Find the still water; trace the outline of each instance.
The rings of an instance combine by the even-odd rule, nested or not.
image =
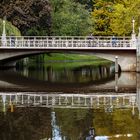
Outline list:
[[[1,121],[0,126],[1,124],[0,138],[3,140],[46,140],[50,139],[57,140],[86,140],[86,138],[91,137],[90,132],[91,128],[94,128],[94,135],[95,139],[99,140],[110,139],[129,140],[127,139],[135,140],[139,140],[139,136],[140,128],[139,126],[140,122],[139,115],[139,111],[136,94],[115,94],[111,93],[107,94],[77,94],[79,95],[71,94],[61,94],[31,93],[13,93],[1,93],[0,96],[1,105],[0,106],[1,111],[0,115]]]
[[[140,101],[140,96],[138,91],[140,86],[137,81],[139,76],[134,73],[126,73],[114,74],[114,65],[112,64],[95,66],[91,65],[83,65],[70,67],[65,63],[61,63],[64,67],[60,67],[51,64],[46,66],[43,63],[37,66],[23,67],[6,70],[0,72],[0,116],[1,120],[0,125],[0,140],[94,140],[140,140],[140,117],[139,112],[140,106],[139,99]]]

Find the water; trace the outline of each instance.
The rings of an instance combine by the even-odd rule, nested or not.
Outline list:
[[[74,67],[70,68],[68,67],[56,68],[52,66],[42,66],[36,69],[35,70],[35,66],[33,67],[26,67],[18,69],[12,69],[3,71],[0,71],[0,90],[3,91],[24,91],[49,92],[57,92],[82,93],[103,92],[132,92],[136,92],[136,74],[134,73],[126,73],[116,74],[115,76],[114,70],[114,66],[115,65],[111,64],[110,65],[94,66],[91,65],[87,66]],[[63,65],[65,66],[65,62]]]
[[[80,94],[76,96],[75,94],[48,94],[20,93],[13,93],[9,92],[11,93],[0,94],[1,107],[0,105],[1,111],[0,115],[1,121],[1,126],[2,130],[0,134],[1,139],[12,139],[16,140],[25,139],[33,140],[37,139],[54,139],[52,140],[70,139],[77,140],[78,138],[83,140],[89,137],[89,132],[92,127],[95,129],[95,136],[98,137],[104,136],[109,137],[113,139],[116,137],[120,137],[120,139],[131,139],[136,140],[139,136],[139,124],[140,122],[139,117],[139,113],[138,109],[136,105],[136,94],[108,94],[109,95],[99,94]]]
[[[110,64],[101,66],[85,65],[69,67],[66,63],[63,63],[64,67],[47,66],[39,65],[36,70],[34,66],[5,70],[0,72],[0,117],[1,121],[0,124],[1,128],[0,135],[0,140],[93,140],[91,139],[100,140],[122,140],[139,140],[140,138],[139,131],[140,119],[139,111],[140,107],[139,98],[140,97],[138,92],[139,88],[138,80],[139,75],[135,73],[126,73],[114,74],[114,65]]]

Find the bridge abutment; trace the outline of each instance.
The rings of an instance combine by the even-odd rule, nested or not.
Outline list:
[[[136,63],[137,64],[136,67],[137,65],[136,70],[138,72],[140,72],[140,29],[139,27],[139,32],[137,40],[136,53],[136,58],[137,56]]]
[[[122,70],[120,71],[127,72],[135,72],[136,70],[136,52],[133,50],[124,50],[126,51],[117,50],[119,51],[115,50],[116,51],[110,50],[111,51],[107,50],[104,50],[101,54],[101,51],[97,51],[99,52],[95,51],[97,52],[92,54],[95,55],[95,56],[103,58],[111,61],[115,63],[116,59],[115,57],[117,56],[118,60],[118,65],[119,65],[118,69],[119,68]]]

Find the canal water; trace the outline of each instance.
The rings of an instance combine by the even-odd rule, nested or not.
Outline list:
[[[83,63],[82,65],[74,62],[60,62],[47,64],[41,63],[37,65],[27,66],[20,63],[16,66],[18,67],[0,71],[0,127],[0,140],[140,140],[140,114],[139,116],[140,105],[139,85],[138,80],[139,74],[133,73],[121,73],[115,74],[114,64],[110,63],[105,65],[96,65]]]

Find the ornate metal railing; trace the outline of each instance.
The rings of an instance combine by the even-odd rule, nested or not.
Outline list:
[[[86,36],[7,36],[5,39],[1,38],[1,47],[7,47],[24,48],[22,47],[31,48],[80,48],[78,49],[83,48],[102,47],[132,47],[132,42],[130,37],[117,37],[113,38],[112,36],[105,37],[107,36],[90,36],[92,37]]]

